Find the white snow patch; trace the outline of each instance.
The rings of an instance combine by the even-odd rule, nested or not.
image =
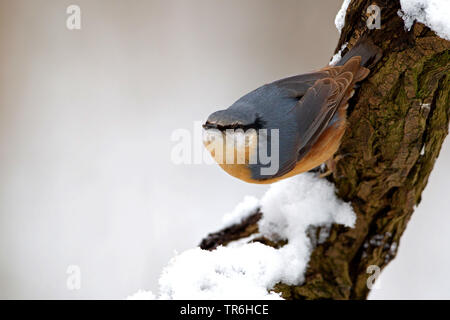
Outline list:
[[[356,217],[350,205],[340,200],[336,197],[333,185],[311,173],[305,173],[273,184],[259,202],[247,197],[225,221],[239,221],[240,217],[260,206],[264,216],[259,223],[260,234],[273,240],[284,239],[289,242],[278,249],[256,242],[250,243],[241,241],[209,251],[198,248],[191,249],[174,257],[163,271],[159,281],[160,287],[159,299],[282,299],[279,295],[270,291],[276,283],[299,284],[304,281],[304,275],[313,247],[310,239],[307,235],[307,229],[311,227],[330,226],[335,222],[353,228]]]
[[[434,31],[439,36],[447,40],[450,40],[450,0],[400,0],[401,8],[398,13],[400,17],[404,20],[406,29],[410,30],[415,20],[424,24]]]
[[[340,61],[342,57],[342,53],[343,51],[347,46],[348,42],[347,42],[342,45],[340,50],[334,55],[329,63],[329,65],[333,66]]]
[[[321,244],[325,242],[329,236],[331,227],[323,227],[325,228],[321,228],[319,232],[319,236],[317,240],[319,244]]]
[[[335,18],[335,24],[337,29],[341,34],[341,31],[345,24],[345,18],[346,12],[351,0],[344,0],[342,5]]]
[[[225,228],[231,226],[231,225],[240,223],[251,214],[255,213],[259,206],[259,201],[256,197],[250,196],[245,196],[243,201],[237,205],[233,211],[224,215],[222,219],[222,224],[221,228]]]
[[[420,105],[421,109],[425,109],[429,110],[431,106],[431,104],[429,103],[424,103]]]
[[[235,248],[219,247],[215,250],[208,251],[197,248],[191,249],[173,258],[164,270],[159,281],[161,299],[279,299],[279,295],[266,291],[276,284],[276,276],[283,267],[280,257],[276,249],[264,245],[260,243],[250,243]]]

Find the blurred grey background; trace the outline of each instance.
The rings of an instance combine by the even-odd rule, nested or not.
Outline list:
[[[171,162],[172,132],[180,127],[193,131],[193,122],[204,120],[211,112],[229,105],[242,95],[262,84],[293,74],[309,71],[327,65],[339,37],[333,20],[343,0],[120,0],[0,0],[0,178],[0,298],[120,298],[124,298],[140,289],[157,290],[157,280],[162,269],[174,254],[196,245],[205,234],[216,229],[224,213],[231,211],[244,195],[261,196],[268,187],[246,184],[230,177],[215,165],[176,165]],[[450,188],[450,149],[447,141],[423,197],[423,201],[413,217],[401,243],[398,256],[380,277],[380,289],[374,290],[371,298],[450,298],[449,280],[450,254],[446,245],[450,242],[450,201],[446,194]],[[66,8],[72,4],[81,6],[81,30],[66,29]],[[68,265],[78,265],[81,271],[81,290],[67,290]]]

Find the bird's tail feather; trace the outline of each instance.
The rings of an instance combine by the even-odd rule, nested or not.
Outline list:
[[[344,55],[336,64],[336,66],[341,66],[345,65],[348,60],[355,56],[361,56],[361,65],[369,69],[370,69],[379,61],[382,56],[382,52],[381,48],[377,46],[367,37],[364,37],[359,39],[353,47],[346,53]]]

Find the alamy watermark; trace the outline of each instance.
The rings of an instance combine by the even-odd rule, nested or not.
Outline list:
[[[261,175],[272,175],[278,172],[279,168],[279,129],[227,129],[223,131],[212,128],[205,130],[202,129],[200,121],[195,121],[193,131],[182,128],[174,130],[171,135],[171,141],[177,143],[172,147],[171,156],[171,161],[175,164],[211,164],[216,163],[226,165],[238,164],[261,165],[260,172]]]
[[[374,4],[372,4],[366,9],[366,13],[367,17],[366,24],[367,28],[371,30],[374,29],[381,29],[381,11],[380,7]]]
[[[377,281],[381,273],[381,269],[379,266],[375,265],[369,265],[366,270],[367,274],[371,274],[368,278],[366,282],[367,288],[371,290],[374,289],[380,289],[381,287],[379,280]]]
[[[67,7],[66,12],[69,16],[67,18],[66,22],[66,26],[68,30],[80,30],[81,28],[81,8],[77,5],[71,5]]]
[[[66,270],[66,273],[68,276],[66,280],[66,285],[67,289],[72,291],[75,290],[80,290],[81,288],[81,268],[77,265],[69,265]]]

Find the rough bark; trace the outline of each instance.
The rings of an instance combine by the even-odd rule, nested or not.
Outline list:
[[[335,184],[337,193],[342,199],[351,203],[357,215],[356,228],[333,226],[327,241],[316,246],[311,256],[304,283],[295,287],[280,283],[274,289],[282,293],[283,297],[289,299],[365,299],[369,292],[367,266],[374,265],[383,268],[395,257],[400,239],[415,208],[418,204],[444,140],[448,133],[450,113],[449,100],[450,42],[439,37],[427,27],[416,22],[408,33],[404,28],[404,23],[397,13],[400,8],[399,0],[352,0],[346,14],[346,21],[336,48],[336,53],[345,42],[349,48],[362,36],[367,34],[383,51],[383,56],[351,100],[348,118],[349,125],[337,155],[341,156],[330,179]],[[240,224],[210,235],[202,241],[201,248],[211,249],[258,232],[258,221],[264,213],[257,212]],[[381,8],[381,29],[369,30],[366,25],[366,8],[373,3]],[[272,246],[284,245],[260,238],[256,240]]]

